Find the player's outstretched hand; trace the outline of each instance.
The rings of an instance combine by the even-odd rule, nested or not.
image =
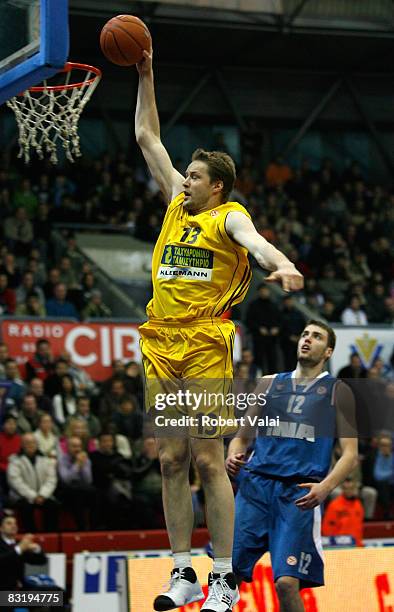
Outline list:
[[[302,274],[297,270],[293,264],[280,267],[275,271],[265,278],[265,281],[270,282],[277,282],[281,283],[283,290],[287,292],[297,291],[303,288],[304,284],[304,278]]]
[[[299,507],[300,509],[305,510],[311,509],[321,504],[326,498],[330,491],[321,483],[304,483],[298,485],[298,487],[310,489],[308,493],[302,497],[296,500],[295,505]]]
[[[149,51],[144,50],[143,53],[143,59],[139,62],[136,65],[138,72],[141,76],[148,73],[152,70],[153,53],[152,49]]]
[[[228,473],[232,478],[236,477],[240,470],[245,464],[245,457],[244,453],[236,453],[236,454],[228,456],[225,462],[225,466]]]

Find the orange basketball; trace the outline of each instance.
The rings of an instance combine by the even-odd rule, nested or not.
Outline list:
[[[131,15],[119,15],[109,20],[104,26],[101,32],[100,39],[100,45],[103,52],[107,59],[116,65],[125,66],[130,66],[139,62],[143,56],[143,51],[151,49],[151,36],[149,30],[142,20],[135,16]]]

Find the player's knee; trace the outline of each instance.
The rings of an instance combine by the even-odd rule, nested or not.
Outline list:
[[[182,473],[189,474],[189,463],[185,454],[181,453],[174,453],[166,451],[159,455],[160,462],[161,466],[161,470],[163,478],[169,479]]]
[[[275,587],[280,601],[281,600],[287,600],[288,598],[292,598],[298,594],[299,590],[299,583],[298,579],[288,576],[283,576],[278,578],[275,582]]]
[[[210,455],[206,454],[199,454],[195,459],[196,463],[201,479],[203,483],[208,482],[216,478],[224,471],[224,467],[216,462]]]

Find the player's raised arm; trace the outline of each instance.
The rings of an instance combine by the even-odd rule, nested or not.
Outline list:
[[[168,203],[177,195],[183,191],[183,184],[184,178],[173,166],[170,158],[160,138],[160,126],[154,91],[154,81],[152,65],[152,52],[144,51],[144,58],[137,66],[139,77],[139,82],[135,121],[135,130],[136,138],[152,175],[158,184]]]
[[[251,220],[243,213],[236,211],[231,211],[228,215],[226,221],[226,231],[231,238],[244,247],[253,255],[261,267],[272,272],[265,280],[269,282],[280,282],[284,291],[296,291],[301,289],[304,283],[303,276],[283,253],[277,249],[257,232]]]

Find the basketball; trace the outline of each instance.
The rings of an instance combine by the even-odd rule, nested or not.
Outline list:
[[[131,66],[141,61],[143,55],[143,51],[151,49],[151,36],[149,31],[144,22],[137,17],[132,15],[119,15],[109,20],[104,26],[101,32],[100,39],[100,43],[102,51],[108,60],[117,65],[122,66]]]

